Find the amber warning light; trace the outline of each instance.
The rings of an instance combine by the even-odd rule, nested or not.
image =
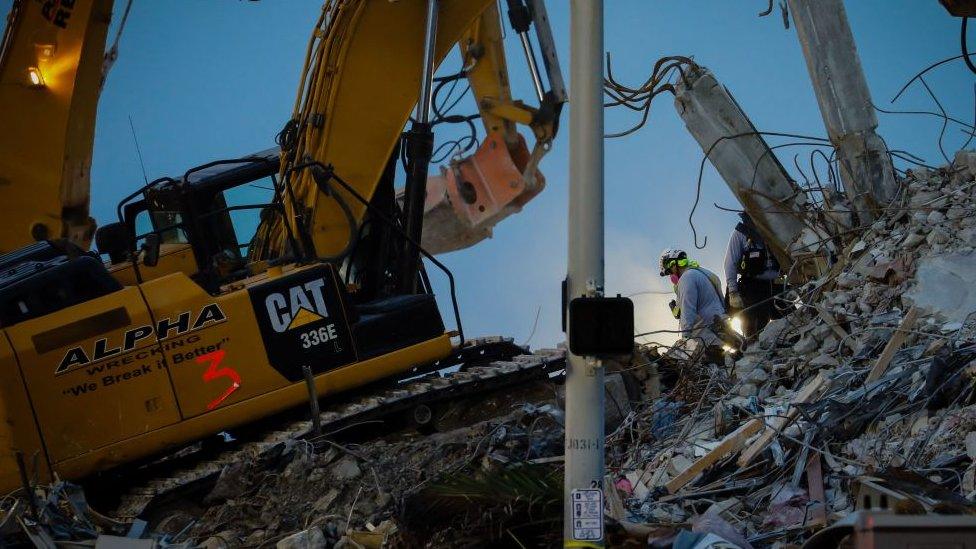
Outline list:
[[[32,86],[37,87],[43,87],[45,84],[43,76],[39,68],[35,67],[28,67],[28,74],[29,80]]]

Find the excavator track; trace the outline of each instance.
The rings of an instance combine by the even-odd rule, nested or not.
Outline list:
[[[495,338],[471,340],[452,357],[419,370],[421,376],[401,383],[377,394],[369,395],[328,409],[320,414],[321,433],[327,435],[339,432],[364,422],[376,421],[421,406],[450,401],[529,381],[546,379],[550,374],[565,367],[565,354],[563,350],[545,349],[529,354],[514,345],[511,339]],[[166,470],[166,474],[132,486],[122,495],[114,516],[120,519],[137,518],[155,501],[216,478],[225,466],[243,460],[255,458],[270,447],[287,441],[304,439],[312,441],[321,434],[314,431],[312,419],[291,422],[214,456],[208,456],[183,466]],[[438,375],[432,373],[452,365],[461,365],[457,371]],[[509,360],[493,360],[500,355]],[[410,373],[417,376],[418,369]]]

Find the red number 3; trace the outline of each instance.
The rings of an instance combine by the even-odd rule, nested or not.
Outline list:
[[[241,377],[235,370],[229,367],[218,368],[225,356],[225,350],[218,350],[213,352],[197,357],[196,362],[201,364],[209,362],[209,366],[202,376],[202,378],[205,382],[209,382],[219,378],[230,378],[233,384],[222,394],[207,405],[207,411],[212,410],[218,406],[241,386]]]

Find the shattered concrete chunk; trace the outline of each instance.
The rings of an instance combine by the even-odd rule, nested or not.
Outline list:
[[[939,191],[923,191],[914,194],[910,200],[909,204],[911,208],[915,209],[925,205],[930,205],[936,200],[940,198],[941,194]],[[922,213],[923,217],[928,215],[923,213]],[[917,219],[918,213],[915,214]]]
[[[324,549],[326,546],[326,539],[322,531],[319,527],[316,526],[309,529],[291,535],[279,541],[276,545],[276,549]]]
[[[976,460],[976,431],[970,431],[966,436],[964,442],[967,454],[970,458]]]
[[[963,322],[950,322],[942,325],[940,329],[941,333],[950,333],[959,331],[963,326]]]
[[[841,273],[836,279],[836,283],[839,288],[849,289],[854,288],[860,284],[861,282],[858,277],[851,273]]]
[[[787,319],[784,318],[771,321],[758,335],[757,343],[761,349],[767,350],[772,348],[785,330],[789,329],[789,324]]]
[[[344,481],[357,478],[362,474],[357,459],[351,456],[345,456],[336,463],[332,468],[332,477],[339,481]]]
[[[910,233],[905,239],[901,245],[909,249],[914,248],[920,244],[925,241],[925,237],[921,234],[917,233]]]
[[[199,549],[229,549],[238,545],[237,536],[233,531],[225,531],[206,539],[203,543],[199,545]]]
[[[755,368],[746,376],[745,381],[749,383],[752,383],[758,386],[768,380],[770,376],[766,371],[761,368]]]
[[[807,336],[798,341],[793,347],[793,351],[799,354],[806,354],[811,352],[815,350],[819,347],[819,343],[811,337]]]
[[[972,227],[968,227],[961,230],[957,235],[961,240],[970,246],[976,246],[976,228]]]
[[[835,367],[839,366],[839,361],[831,355],[824,353],[822,353],[810,361],[810,365],[816,367],[820,368],[825,367]]]
[[[950,236],[948,232],[944,229],[940,227],[935,227],[929,234],[926,240],[930,245],[944,244],[950,240]]]
[[[739,386],[738,395],[745,397],[753,396],[758,394],[758,388],[755,384],[749,383],[745,383]]]
[[[917,271],[918,285],[908,295],[916,305],[937,311],[948,320],[962,322],[969,313],[976,310],[976,255],[940,255],[920,261]]]
[[[968,212],[966,208],[959,206],[953,206],[948,209],[946,216],[948,219],[955,220],[961,219],[967,216]]]

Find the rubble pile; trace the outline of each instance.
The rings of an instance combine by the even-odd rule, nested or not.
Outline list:
[[[20,490],[0,502],[0,546],[32,543],[39,548],[65,544],[81,547],[168,547],[189,548],[274,547],[285,549],[332,547],[449,547],[497,540],[528,524],[521,536],[559,536],[561,522],[563,417],[556,385],[539,379],[501,392],[454,401],[437,407],[432,428],[404,428],[369,420],[334,432],[255,447],[254,453],[224,465],[219,475],[173,497],[162,497],[143,513],[145,520],[115,521],[90,507],[80,486],[62,481],[48,486],[32,483],[32,491]],[[542,497],[524,498],[526,486],[541,492]],[[618,399],[626,406],[627,396],[618,392]],[[540,514],[549,518],[540,524]]]
[[[340,444],[321,437],[272,446],[251,461],[225,467],[205,502],[207,509],[189,530],[188,540],[209,548],[253,546],[303,547],[310,535],[314,542],[310,547],[346,547],[392,545],[413,546],[430,541],[417,536],[419,527],[404,533],[398,526],[418,502],[406,502],[428,487],[454,475],[470,475],[520,463],[562,455],[562,413],[556,406],[527,404],[504,416],[445,432],[401,434],[360,444]],[[455,526],[448,521],[422,524],[424,530],[445,531]]]
[[[907,172],[900,197],[874,224],[852,236],[827,275],[788,292],[778,304],[785,314],[765,327],[738,360],[727,359],[726,367],[696,365],[710,370],[707,384],[698,376],[699,400],[665,391],[663,398],[629,416],[621,432],[632,434],[609,440],[608,459],[619,507],[609,506],[609,514],[627,528],[665,547],[678,535],[717,536],[743,548],[794,543],[855,510],[884,508],[907,513],[971,513],[976,492],[976,410],[972,398],[976,373],[976,223],[976,153],[960,152],[950,168]]]

